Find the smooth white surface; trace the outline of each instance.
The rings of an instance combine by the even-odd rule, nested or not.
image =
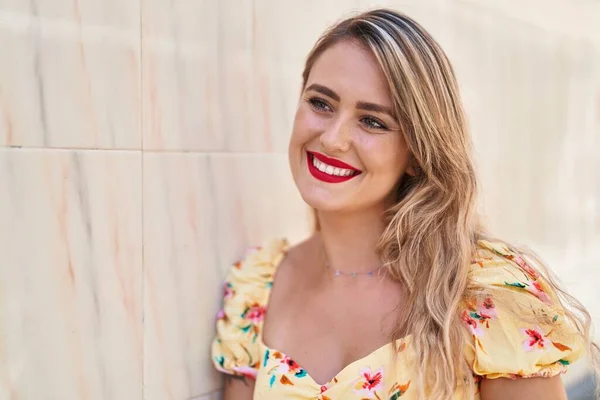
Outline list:
[[[248,247],[279,235],[298,241],[308,230],[307,211],[297,194],[287,168],[286,149],[299,92],[303,60],[323,28],[353,10],[386,5],[406,12],[427,28],[442,45],[455,67],[476,146],[486,217],[499,236],[532,246],[544,257],[571,292],[586,305],[600,325],[600,302],[597,295],[600,255],[600,9],[596,0],[508,1],[435,0],[375,1],[187,1],[0,0],[0,223],[0,399],[105,400],[218,398],[219,379],[207,358],[225,270]],[[575,364],[572,377],[586,365]]]

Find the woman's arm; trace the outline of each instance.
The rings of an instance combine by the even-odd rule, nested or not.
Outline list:
[[[484,379],[481,384],[481,400],[503,400],[507,399],[516,400],[567,400],[567,396],[562,382],[560,376],[556,376],[551,378],[527,378],[513,380],[504,378],[492,379]]]
[[[252,400],[253,396],[255,381],[251,379],[239,376],[235,376],[227,375],[224,381],[223,400]]]

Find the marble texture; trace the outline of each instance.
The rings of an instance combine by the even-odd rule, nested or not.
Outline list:
[[[300,89],[303,60],[321,31],[341,16],[341,10],[358,9],[357,0],[332,3],[312,1],[302,3],[262,1],[254,3],[249,2],[225,1],[178,2],[170,3],[147,0],[143,2],[143,61],[144,119],[148,124],[144,132],[144,148],[154,150],[179,150],[253,152],[285,152]],[[207,15],[206,23],[198,24],[198,15]],[[273,35],[273,32],[286,32],[286,35]]]
[[[515,0],[508,0],[500,2],[492,0],[454,0],[454,2],[472,7],[477,12],[511,19],[545,31],[553,32],[571,38],[592,42],[600,45],[600,29],[597,24],[600,19],[600,3],[595,0],[575,0],[571,1],[555,0],[529,0],[525,1]]]
[[[123,30],[139,31],[140,5],[140,0],[129,0],[124,2],[120,0],[104,0],[100,2],[93,1],[47,0],[31,0],[27,1],[17,0],[1,0],[0,5],[0,11],[42,18],[46,20],[58,20],[78,24],[80,29],[96,27],[108,27]]]
[[[145,124],[144,135],[144,148],[151,150],[224,150],[225,136],[222,126],[221,102],[225,100],[219,89],[222,70],[219,60],[220,47],[219,43],[219,14],[220,2],[206,1],[186,2],[182,1],[168,2],[152,0],[144,0],[142,10],[143,88],[142,107]]]
[[[127,152],[83,152],[67,150],[36,150],[0,149],[0,275],[0,399],[32,399],[65,400],[97,399],[126,400],[141,398],[142,372],[142,313],[141,160],[139,154]]]
[[[222,297],[222,284],[230,264],[243,254],[245,248],[279,236],[287,236],[292,240],[304,236],[308,225],[307,208],[299,199],[287,170],[287,162],[284,156],[278,155],[158,154],[144,154],[144,295],[145,325],[144,390],[146,399],[185,399],[220,389],[220,378],[211,366],[209,345],[214,333],[214,320]]]
[[[597,326],[600,320],[596,283],[600,280],[600,101],[600,3],[595,0],[427,0],[255,1],[219,0],[44,1],[0,0],[0,263],[0,399],[220,400],[221,377],[211,369],[208,349],[214,333],[214,317],[221,300],[221,285],[229,265],[248,247],[278,236],[297,243],[309,230],[309,214],[293,184],[285,156],[299,94],[304,58],[325,27],[356,10],[384,6],[403,10],[427,28],[441,44],[455,67],[474,140],[482,187],[483,210],[493,231],[503,238],[530,245],[546,259],[567,288],[589,308]],[[566,382],[578,379],[587,365],[578,362]]]
[[[222,393],[219,391],[210,393],[197,397],[191,400],[222,400]]]
[[[144,387],[146,399],[185,399],[218,389],[220,380],[210,365],[209,340],[213,333],[215,311],[218,307],[222,288],[220,284],[221,272],[218,262],[215,231],[217,224],[208,160],[208,156],[195,154],[145,154],[144,159],[144,256],[145,262],[144,291],[145,327]]]
[[[217,247],[221,260],[221,265],[227,266],[233,261],[229,255],[233,254],[237,257],[243,254],[248,246],[259,245],[275,238],[287,238],[291,243],[295,243],[306,237],[312,226],[312,220],[310,210],[300,197],[289,170],[287,155],[279,154],[212,154],[210,157],[211,173],[213,177],[212,188],[217,206],[215,211],[218,222],[217,231],[218,236]]]
[[[79,8],[74,9],[66,4],[51,6],[53,2],[34,2],[28,7],[15,7],[27,2],[18,2],[0,5],[0,44],[3,59],[12,61],[0,63],[0,145],[21,147],[115,149],[141,149],[139,3],[127,2],[118,10],[108,4],[103,7],[85,7],[96,3],[86,2]],[[137,14],[137,20],[131,17]]]

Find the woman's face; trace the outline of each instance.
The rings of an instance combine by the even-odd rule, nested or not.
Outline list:
[[[393,111],[393,105],[384,76],[372,54],[353,42],[343,41],[329,48],[317,59],[312,68],[296,113],[289,149],[289,159],[294,180],[304,200],[319,211],[355,211],[375,207],[387,207],[398,184],[405,173],[414,174],[410,161],[411,157]]]

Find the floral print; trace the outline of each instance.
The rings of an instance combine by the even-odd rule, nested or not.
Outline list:
[[[511,261],[518,266],[524,278],[523,280],[519,281],[505,282],[505,285],[525,289],[546,304],[551,305],[553,301],[546,292],[541,283],[542,280],[539,273],[533,268],[519,255],[513,253],[504,245],[500,245],[493,249],[495,253]]]
[[[542,329],[539,327],[533,327],[535,328],[523,329],[519,330],[526,338],[523,342],[523,347],[525,351],[532,351],[537,350],[541,351],[548,350],[550,345],[562,352],[572,351],[571,347],[559,342],[550,340],[548,339],[548,335],[544,334]],[[560,359],[559,362],[564,365],[569,365],[569,361]]]
[[[239,327],[241,331],[253,334],[252,335],[252,342],[256,342],[257,339],[260,332],[262,322],[266,313],[266,307],[259,304],[255,302],[249,305],[248,304],[242,313],[241,317],[246,324]]]
[[[249,320],[252,324],[257,325],[262,322],[266,313],[266,307],[259,304],[255,302],[247,307],[242,314],[242,318]]]
[[[416,398],[418,391],[411,387],[417,356],[412,349],[410,336],[390,344],[347,366],[328,382],[319,384],[311,377],[310,373],[291,357],[266,345],[261,336],[274,274],[287,249],[287,241],[278,240],[261,247],[254,248],[232,266],[223,290],[223,309],[217,313],[217,336],[212,345],[213,365],[220,371],[256,380],[254,397],[267,400],[287,398],[329,400],[342,399],[355,400],[368,399],[391,400]],[[505,244],[480,241],[472,262],[469,274],[470,297],[465,297],[460,310],[460,319],[472,340],[465,346],[465,356],[472,368],[476,384],[474,395],[479,400],[479,384],[483,379],[502,377],[516,379],[527,377],[550,377],[564,372],[583,352],[583,342],[568,323],[554,293],[541,275],[521,256],[513,252]],[[397,364],[393,366],[388,364],[394,349]],[[463,398],[458,387],[454,399]],[[517,304],[519,313],[509,308]]]
[[[395,400],[397,399],[407,392],[408,389],[411,381],[409,380],[408,382],[402,385],[401,385],[397,383],[393,385],[389,392],[389,400]]]
[[[479,325],[476,320],[472,317],[472,313],[471,313],[466,310],[464,310],[461,315],[461,319],[466,325],[469,329],[474,337],[481,337],[484,333],[483,329]]]
[[[225,282],[224,287],[224,301],[227,301],[232,299],[235,294],[232,283],[230,282]]]
[[[529,285],[526,288],[527,290],[543,302],[547,304],[552,304],[552,301],[548,295],[544,290],[538,280],[534,280],[536,281],[531,281]]]
[[[303,378],[308,374],[294,361],[288,356],[276,351],[271,354],[271,350],[267,349],[265,352],[263,364],[267,365],[270,357],[278,361],[274,367],[270,369],[267,373],[270,376],[269,381],[269,386],[271,389],[277,381],[277,376],[279,376],[279,382],[284,385],[289,385],[294,386],[292,378]]]
[[[532,268],[528,265],[522,257],[518,255],[514,255],[509,253],[509,251],[505,249],[505,252],[510,254],[507,255],[507,259],[511,260],[517,264],[531,279],[536,280],[539,278],[539,274]]]
[[[468,310],[465,310],[461,319],[469,326],[473,334],[477,336],[483,335],[483,330],[479,328],[479,326],[489,328],[489,321],[497,316],[494,303],[491,297],[486,297],[478,304],[471,301],[467,302],[467,306]]]
[[[240,366],[232,366],[230,370],[225,367],[225,357],[221,356],[216,356],[214,359],[216,369],[222,372],[229,373],[233,372],[236,375],[247,377],[252,379],[256,379],[257,369],[258,366],[257,363],[247,365],[247,366],[242,365]]]
[[[375,398],[379,399],[381,398],[377,395],[377,391],[382,389],[383,379],[383,372],[382,368],[381,368],[374,372],[369,367],[365,367],[360,370],[360,376],[356,382],[354,386],[354,392],[359,395],[363,398],[369,398],[367,399]]]
[[[541,328],[537,327],[535,328],[523,329],[519,330],[527,337],[523,343],[523,347],[525,351],[542,350],[546,350],[548,342],[545,337],[545,335],[541,332]]]
[[[484,334],[486,329],[490,329],[490,320],[496,318],[497,314],[494,303],[491,297],[486,297],[479,302],[471,300],[465,302],[467,309],[462,312],[461,319],[468,328],[472,335],[475,343],[482,351],[485,351],[481,343],[480,339]]]

